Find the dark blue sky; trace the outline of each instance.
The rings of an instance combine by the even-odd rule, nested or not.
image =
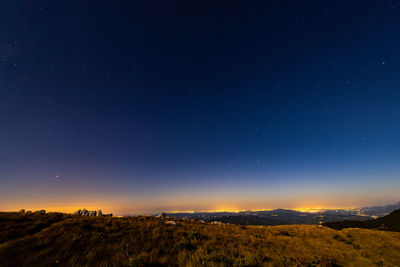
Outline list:
[[[0,197],[4,210],[12,205],[66,209],[77,206],[102,206],[118,212],[139,212],[174,209],[240,209],[312,206],[351,206],[397,200],[400,190],[399,176],[400,170],[400,8],[399,1],[308,1],[120,1],[23,1],[4,3],[0,15]]]

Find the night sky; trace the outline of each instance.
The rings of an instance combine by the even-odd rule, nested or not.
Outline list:
[[[399,201],[400,191],[400,2],[392,0],[324,1],[282,0],[266,1],[3,1],[0,11],[0,210],[39,209],[71,211],[77,208],[98,208],[117,214],[127,214],[182,210],[229,210],[315,207],[350,207]]]

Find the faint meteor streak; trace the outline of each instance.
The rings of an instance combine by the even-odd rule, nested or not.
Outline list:
[[[243,155],[239,155],[239,156],[235,158],[228,162],[231,164],[237,161],[243,157]]]

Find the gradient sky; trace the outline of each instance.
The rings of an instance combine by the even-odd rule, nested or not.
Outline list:
[[[118,214],[157,212],[163,210],[223,210],[316,207],[350,207],[399,201],[400,191],[400,1],[311,1],[296,0],[288,1],[143,1],[4,1],[0,10],[0,211],[24,208],[70,211],[76,208],[98,208]]]

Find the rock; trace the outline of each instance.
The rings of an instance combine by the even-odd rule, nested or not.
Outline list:
[[[27,211],[24,213],[28,214],[32,213],[32,211]]]
[[[19,213],[25,213],[25,209],[21,209],[20,211],[19,209]]]
[[[157,216],[155,217],[161,218],[165,218],[166,217],[166,213],[164,212],[161,213]]]
[[[79,209],[75,211],[72,215],[81,215],[81,210]]]
[[[112,216],[112,214],[110,215],[103,215],[102,210],[92,211],[90,211],[84,208],[85,209],[80,209],[75,211],[72,215],[81,216]]]
[[[95,211],[89,211],[88,216],[96,216],[97,214],[97,212]]]
[[[44,210],[38,210],[33,213],[37,214],[44,214],[47,212]]]
[[[224,225],[224,223],[218,221],[214,221],[212,222],[211,223],[211,224],[222,225]]]
[[[172,220],[170,221],[166,221],[165,224],[172,225],[176,225],[176,222]]]

